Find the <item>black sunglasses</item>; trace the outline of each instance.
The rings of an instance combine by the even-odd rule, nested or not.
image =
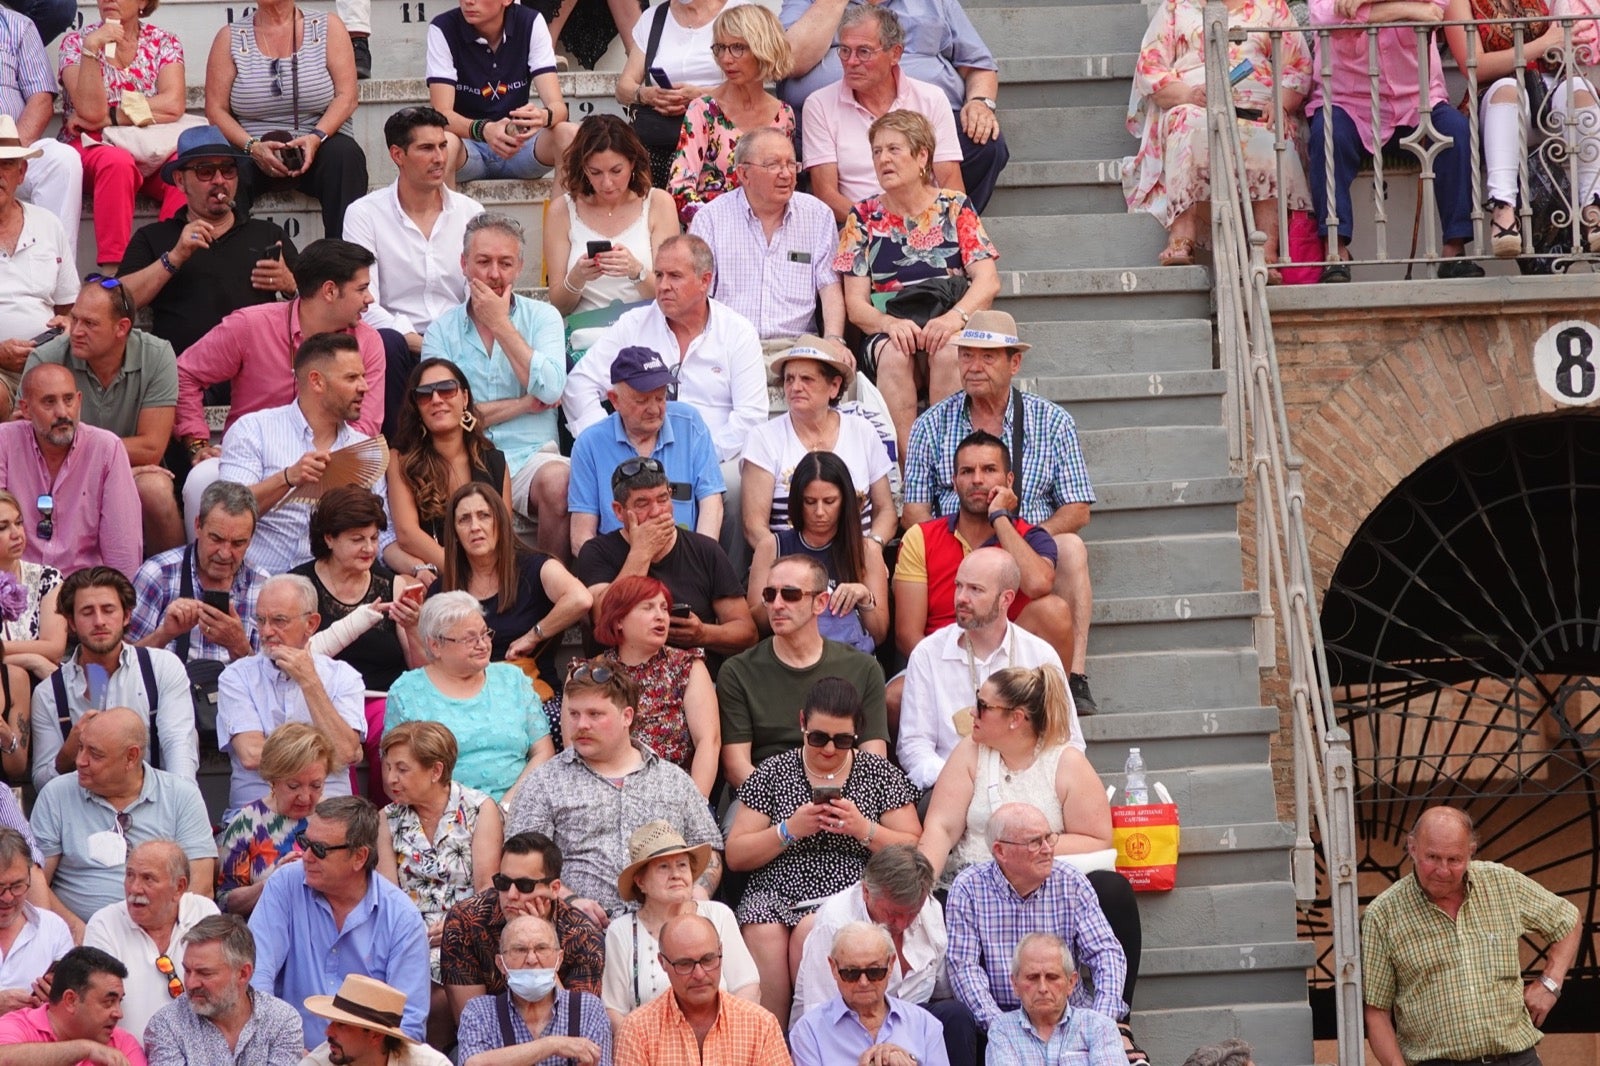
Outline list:
[[[530,894],[540,888],[552,884],[556,879],[555,877],[537,878],[522,877],[514,878],[496,872],[492,878],[492,883],[496,890],[502,892],[508,891],[514,886],[519,893]]]
[[[452,378],[447,378],[432,383],[420,384],[412,390],[413,396],[420,401],[425,400],[436,394],[446,398],[454,397],[461,389],[460,383]]]
[[[304,831],[295,835],[296,842],[301,848],[310,852],[320,860],[325,859],[332,852],[351,849],[355,846],[347,842],[340,844],[332,845],[317,841],[310,840]]]
[[[797,603],[805,596],[815,596],[821,593],[792,586],[785,586],[779,587],[767,586],[762,589],[761,598],[767,604],[773,603],[780,595],[786,603]]]
[[[886,979],[889,972],[889,967],[881,965],[866,967],[837,967],[838,976],[847,983],[856,983],[864,976],[873,983]]]
[[[839,750],[847,750],[855,747],[858,741],[858,736],[853,733],[829,733],[819,730],[813,730],[804,732],[804,739],[807,745],[817,748],[823,748],[831,742]]]
[[[195,176],[199,181],[206,182],[212,181],[219,174],[226,179],[231,179],[238,176],[238,165],[234,162],[202,162],[189,165],[184,168]]]
[[[613,490],[623,481],[632,478],[643,472],[647,472],[665,475],[664,465],[657,459],[650,457],[638,457],[625,460],[614,469],[611,479]]]
[[[110,293],[120,312],[121,317],[133,318],[135,313],[132,298],[119,278],[104,275],[97,272],[86,275],[84,284],[96,284]]]
[[[575,661],[569,665],[566,677],[567,681],[580,680],[590,680],[599,685],[607,684],[615,675],[614,671],[605,665]]]

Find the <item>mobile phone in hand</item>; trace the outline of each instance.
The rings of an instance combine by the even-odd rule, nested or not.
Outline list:
[[[1253,61],[1247,58],[1238,63],[1229,73],[1229,86],[1236,86],[1253,72],[1255,68]]]
[[[815,804],[825,804],[842,797],[843,786],[813,786],[811,792],[811,802]]]
[[[588,257],[592,259],[600,254],[612,251],[612,242],[608,240],[589,240],[586,244],[586,249]]]
[[[283,251],[281,243],[276,243],[266,248],[261,257],[266,260],[277,261],[282,261]]]
[[[36,347],[44,344],[52,340],[61,335],[64,331],[62,327],[52,327],[32,338],[32,342]]]
[[[407,587],[401,595],[402,599],[414,604],[420,604],[423,600],[427,590],[419,583]]]
[[[230,596],[227,590],[202,590],[201,599],[203,603],[224,614],[230,613]]]
[[[691,604],[680,602],[672,603],[669,609],[669,616],[679,618],[688,618],[692,612]]]

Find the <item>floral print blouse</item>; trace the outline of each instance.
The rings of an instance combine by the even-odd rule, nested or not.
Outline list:
[[[38,640],[40,629],[40,616],[42,600],[62,582],[62,574],[56,568],[19,559],[17,566],[19,580],[27,595],[27,606],[16,619],[0,624],[0,638],[6,641]]]
[[[245,805],[225,829],[220,839],[215,898],[217,905],[225,910],[226,895],[234,889],[254,884],[283,856],[298,850],[295,837],[307,827],[308,819],[292,819],[271,810],[264,798]]]
[[[978,215],[964,194],[948,189],[939,189],[933,203],[919,215],[907,218],[891,213],[877,196],[856,203],[845,222],[833,268],[840,274],[870,277],[873,292],[894,292],[908,285],[938,277],[964,274],[968,265],[982,259],[999,259],[999,252],[987,234]]]
[[[119,100],[123,91],[132,90],[150,97],[156,95],[158,78],[163,68],[172,63],[184,64],[184,55],[181,42],[177,36],[147,22],[141,22],[136,55],[124,70],[109,62],[101,64],[107,100],[114,104]],[[96,22],[65,34],[59,49],[58,78],[70,67],[81,62],[83,38],[93,34],[103,23]],[[63,119],[70,119],[75,111],[70,93],[62,92]],[[62,139],[73,139],[66,134],[64,125]]]
[[[686,109],[678,146],[672,159],[669,179],[666,188],[676,203],[680,220],[686,228],[698,210],[721,194],[739,187],[738,176],[733,164],[734,147],[744,131],[734,125],[713,96],[707,94],[691,102]],[[770,124],[792,139],[796,126],[795,114],[789,104],[779,101],[777,111]]]

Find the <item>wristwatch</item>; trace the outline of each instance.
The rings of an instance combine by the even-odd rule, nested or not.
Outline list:
[[[423,562],[414,566],[411,571],[411,576],[416,577],[423,571],[428,571],[437,575],[439,571],[437,566],[431,563]]]
[[[1562,985],[1551,978],[1547,975],[1541,975],[1538,980],[1541,985],[1554,995],[1559,996],[1561,991]]]
[[[988,517],[991,524],[1001,518],[1008,519],[1014,526],[1020,519],[1019,514],[1013,510],[997,510],[989,513]]]
[[[649,268],[642,263],[637,275],[629,279],[636,284],[642,284],[649,275]]]
[[[981,96],[968,97],[968,102],[978,102],[986,106],[992,111],[997,110],[997,101],[993,98]]]

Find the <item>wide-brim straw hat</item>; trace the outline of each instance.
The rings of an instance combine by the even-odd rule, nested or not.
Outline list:
[[[351,973],[345,977],[337,996],[322,995],[306,997],[303,1003],[306,1009],[322,1018],[352,1025],[398,1038],[408,1043],[417,1042],[399,1028],[406,1004],[406,997],[403,992],[368,976]]]
[[[31,159],[40,157],[43,153],[43,149],[37,146],[30,148],[23,145],[14,120],[10,115],[0,115],[0,160]]]
[[[999,349],[1014,349],[1020,352],[1027,352],[1032,346],[1020,340],[1014,318],[1007,312],[995,310],[983,310],[972,313],[963,330],[953,338],[955,344],[960,347]]]
[[[813,335],[801,335],[790,348],[784,350],[773,358],[769,366],[770,371],[781,383],[784,364],[791,360],[806,359],[832,367],[843,375],[845,389],[849,389],[854,377],[854,368],[823,339]]]
[[[622,869],[617,880],[618,895],[625,901],[642,902],[634,882],[635,875],[644,867],[657,859],[683,854],[689,855],[692,880],[698,880],[708,865],[712,849],[710,844],[688,845],[678,830],[665,820],[654,820],[639,827],[631,836],[629,842],[629,864]]]

